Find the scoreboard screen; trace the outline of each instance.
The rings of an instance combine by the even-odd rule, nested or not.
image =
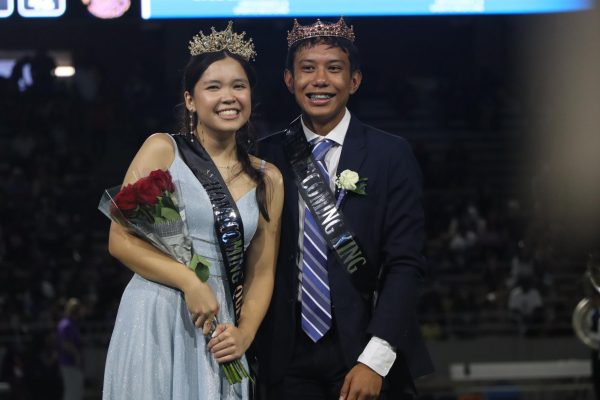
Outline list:
[[[142,0],[141,6],[143,19],[164,18],[233,18],[237,17],[330,16],[383,16],[406,15],[490,14],[539,13],[549,13],[582,10],[591,8],[593,0],[367,0],[202,0]]]
[[[317,17],[362,16],[442,15],[556,13],[591,9],[595,0],[140,0],[141,17],[145,19],[211,18],[262,17]],[[61,17],[67,9],[67,0],[0,0],[0,18],[6,18],[17,13],[23,18]],[[70,0],[69,8],[77,1],[79,8],[84,4],[92,14],[101,18],[117,18],[129,9],[130,0]]]

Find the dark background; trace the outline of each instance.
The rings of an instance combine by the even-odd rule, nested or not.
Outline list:
[[[574,337],[570,324],[571,312],[583,294],[582,277],[589,252],[595,248],[597,226],[592,219],[575,230],[568,223],[568,214],[551,219],[546,210],[560,208],[564,200],[552,190],[553,159],[539,150],[544,127],[552,123],[556,110],[541,104],[539,95],[548,81],[537,69],[546,65],[538,48],[552,48],[562,25],[586,20],[582,13],[559,15],[352,18],[363,61],[363,84],[348,106],[365,122],[409,139],[423,169],[428,238],[425,251],[431,267],[419,314],[439,371],[419,385],[429,398],[459,398],[459,386],[448,379],[448,364],[455,362],[587,358],[586,350]],[[178,129],[177,106],[181,101],[180,73],[188,58],[187,43],[199,29],[224,28],[227,20],[142,20],[135,6],[121,19],[106,21],[89,16],[83,5],[73,2],[64,16],[54,19],[25,19],[15,15],[0,21],[0,51],[28,51],[35,84],[23,91],[17,90],[18,70],[12,78],[0,79],[0,344],[4,354],[19,354],[27,374],[21,383],[24,398],[39,398],[35,391],[50,385],[54,366],[54,332],[65,298],[79,297],[87,310],[82,325],[86,354],[87,398],[96,398],[100,390],[103,360],[122,290],[132,273],[106,254],[108,221],[95,209],[104,188],[119,184],[131,158],[144,140],[152,132],[173,132]],[[287,32],[293,20],[285,19],[236,19],[235,31],[245,30],[254,40],[258,54],[255,64],[259,83],[255,90],[253,119],[261,135],[282,129],[299,112],[282,82]],[[527,280],[539,293],[544,303],[526,319],[508,307],[511,291]],[[48,74],[53,62],[40,55],[49,50],[69,53],[77,72],[72,78],[56,78]],[[9,379],[15,358],[4,357],[1,381]],[[543,342],[547,349],[530,350]]]

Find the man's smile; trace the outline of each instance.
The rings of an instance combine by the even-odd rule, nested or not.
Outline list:
[[[307,93],[306,96],[311,104],[320,105],[322,105],[328,103],[331,98],[336,97],[334,93]]]

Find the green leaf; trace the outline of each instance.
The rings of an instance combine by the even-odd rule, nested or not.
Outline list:
[[[365,188],[366,190],[366,182],[359,181],[355,190],[353,191],[356,193],[361,195],[365,195],[367,194]]]
[[[193,270],[202,282],[206,282],[209,277],[209,268],[210,264],[207,259],[199,255],[194,254],[190,262],[189,268]]]
[[[202,282],[206,282],[208,280],[209,276],[209,269],[207,266],[203,265],[198,265],[195,270],[195,272],[198,277]]]
[[[160,212],[161,216],[167,220],[171,221],[175,221],[176,220],[181,219],[181,217],[179,213],[175,210],[171,208],[163,207]]]
[[[153,223],[158,225],[166,222],[166,219],[163,218],[155,215],[154,217],[153,215],[154,220]]]

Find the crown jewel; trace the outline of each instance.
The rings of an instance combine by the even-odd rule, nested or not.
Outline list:
[[[245,31],[240,34],[234,33],[232,29],[233,22],[229,21],[226,29],[222,31],[216,31],[214,27],[211,27],[211,35],[206,35],[201,31],[190,41],[188,47],[192,56],[196,56],[201,54],[226,50],[243,58],[248,61],[253,60],[257,54],[254,48],[254,44],[252,38],[244,41]]]
[[[319,19],[311,25],[307,26],[301,26],[295,18],[292,30],[288,32],[287,41],[288,39],[288,49],[297,42],[304,39],[316,37],[337,37],[344,38],[354,43],[355,38],[353,26],[348,27],[343,18],[342,16],[337,23],[324,23]]]

